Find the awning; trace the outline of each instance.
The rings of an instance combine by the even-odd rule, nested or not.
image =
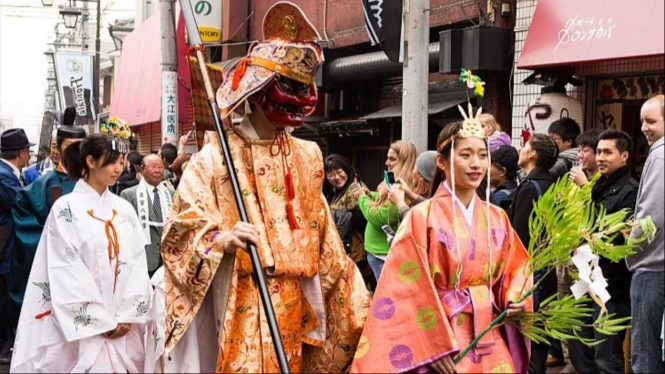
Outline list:
[[[429,102],[428,115],[435,115],[455,107],[461,103],[465,102],[467,100],[466,93],[462,91],[463,92],[453,92],[430,94],[429,97]],[[402,116],[402,103],[385,108],[378,111],[359,118],[362,120],[373,120],[380,119],[397,118]]]
[[[524,69],[533,69],[551,66],[572,65],[586,62],[663,55],[665,51],[665,35],[662,30],[665,21],[663,0],[635,0],[628,2],[624,0],[538,0],[533,18],[517,67]]]
[[[161,36],[159,15],[157,13],[124,38],[119,66],[116,70],[113,98],[110,111],[112,115],[125,120],[130,126],[134,126],[161,121],[161,83],[162,79],[161,58]],[[194,121],[191,114],[192,101],[191,94],[191,82],[188,63],[185,55],[187,48],[184,41],[185,33],[185,28],[180,16],[177,29],[178,53],[178,122],[187,123]]]

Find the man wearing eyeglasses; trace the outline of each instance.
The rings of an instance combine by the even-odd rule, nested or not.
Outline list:
[[[165,168],[163,161],[158,155],[152,154],[144,156],[141,167],[141,172],[143,177],[138,185],[122,191],[121,197],[128,201],[136,210],[139,217],[146,240],[146,250],[149,274],[151,278],[154,273],[162,264],[160,252],[161,237],[164,224],[170,209],[174,191],[164,185],[163,183]]]

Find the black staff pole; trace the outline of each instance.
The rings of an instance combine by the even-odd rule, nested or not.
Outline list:
[[[191,0],[180,0],[182,11],[188,34],[189,44],[195,48],[206,92],[208,103],[222,148],[223,155],[226,161],[235,199],[240,217],[243,222],[250,223],[236,173],[225,130],[220,119],[214,94],[208,74],[202,50],[203,45],[194,16]],[[278,362],[282,373],[290,373],[289,367],[272,303],[268,289],[266,279],[256,246],[248,242],[248,250],[254,271],[253,275],[258,288],[275,349]]]

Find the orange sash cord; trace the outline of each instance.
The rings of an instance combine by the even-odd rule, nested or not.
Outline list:
[[[112,218],[109,220],[104,220],[94,216],[94,210],[87,211],[88,215],[97,220],[105,224],[105,230],[108,241],[108,251],[109,263],[112,267],[113,260],[116,260],[115,267],[114,281],[113,288],[113,292],[115,293],[117,283],[117,279],[119,270],[119,255],[120,247],[119,243],[116,229],[112,221],[117,217],[117,212],[114,208]]]
[[[291,229],[296,230],[300,228],[297,220],[292,202],[295,198],[295,187],[287,157],[291,154],[291,150],[289,136],[284,129],[277,130],[277,132],[270,149],[271,156],[275,157],[281,154],[282,163],[285,183],[285,189],[287,197],[286,202],[287,218]]]

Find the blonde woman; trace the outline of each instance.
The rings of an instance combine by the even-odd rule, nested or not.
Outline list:
[[[503,145],[512,146],[510,136],[504,132],[501,131],[501,127],[493,115],[487,113],[483,113],[479,118],[488,140],[488,147],[490,152],[493,152]]]
[[[393,232],[397,231],[399,215],[397,206],[390,202],[388,186],[383,181],[378,187],[377,192],[373,192],[368,195],[362,189],[358,189],[354,194],[358,199],[358,205],[368,222],[365,231],[365,249],[367,253],[367,258],[378,283],[384,262],[389,250],[389,239],[383,227],[389,226]],[[412,188],[413,184],[413,172],[418,154],[414,144],[407,141],[399,141],[392,144],[389,150],[386,163],[387,170],[393,172],[396,180],[401,180],[407,187]]]

